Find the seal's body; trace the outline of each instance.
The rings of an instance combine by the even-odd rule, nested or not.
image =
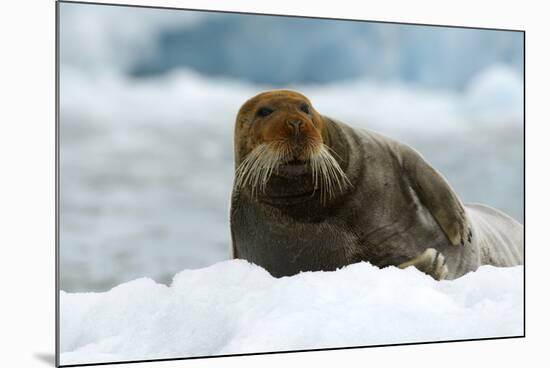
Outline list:
[[[357,129],[320,115],[310,106],[305,114],[294,114],[310,101],[298,93],[287,91],[274,91],[258,95],[245,104],[238,115],[235,135],[236,177],[231,206],[231,227],[234,257],[245,259],[263,267],[276,277],[292,275],[302,271],[333,270],[355,262],[366,261],[380,267],[393,265],[404,268],[412,265],[437,279],[453,279],[486,264],[497,266],[513,266],[523,263],[523,226],[504,214],[483,205],[463,205],[444,178],[410,147],[371,131]],[[266,145],[276,153],[269,166],[262,171],[259,159],[251,160],[258,148]],[[332,156],[319,165],[317,151],[324,148]],[[292,142],[287,147],[272,146],[272,142],[283,143]],[[260,172],[255,180],[252,171]],[[301,147],[309,145],[310,149],[304,151]],[[272,114],[272,122],[265,120]]]

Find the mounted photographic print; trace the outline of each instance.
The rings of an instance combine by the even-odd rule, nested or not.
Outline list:
[[[330,349],[516,337],[524,335],[524,31],[129,6],[57,2],[57,172],[58,176],[57,249],[57,364],[65,366]]]

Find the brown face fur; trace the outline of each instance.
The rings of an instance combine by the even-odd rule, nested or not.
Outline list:
[[[311,152],[318,150],[323,143],[325,123],[318,112],[314,109],[308,98],[297,92],[286,90],[276,90],[258,94],[243,104],[237,116],[235,132],[235,153],[237,167],[247,154],[259,145],[265,143],[269,143],[276,149],[287,150],[290,154],[289,160],[307,161]]]

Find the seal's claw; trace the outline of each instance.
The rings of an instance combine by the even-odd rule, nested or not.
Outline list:
[[[433,248],[428,248],[419,256],[407,262],[402,263],[398,267],[402,269],[412,266],[416,267],[419,270],[429,275],[436,280],[441,280],[445,278],[449,272],[446,264],[446,260],[443,254],[439,251]]]

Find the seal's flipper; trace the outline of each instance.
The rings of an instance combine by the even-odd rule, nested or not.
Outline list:
[[[464,245],[471,242],[472,238],[472,232],[463,204],[442,175],[425,161],[422,156],[411,148],[403,145],[401,148],[401,163],[406,176],[409,180],[411,187],[417,195],[421,203],[426,207],[453,245]]]
[[[402,269],[412,266],[416,267],[419,270],[431,276],[436,280],[441,280],[445,278],[448,273],[448,269],[445,258],[443,254],[433,248],[428,248],[419,256],[407,262],[402,263],[398,267]]]

